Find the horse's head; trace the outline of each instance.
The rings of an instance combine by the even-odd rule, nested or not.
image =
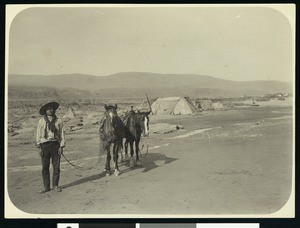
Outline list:
[[[138,112],[139,118],[139,124],[140,124],[143,135],[144,136],[148,136],[149,134],[149,117],[150,111],[148,112]]]
[[[114,127],[115,121],[116,123],[117,113],[117,104],[113,105],[106,105],[105,103],[105,105],[106,113],[105,111],[106,118],[110,124],[111,123]]]
[[[104,115],[105,115],[105,120],[103,130],[104,130],[104,134],[108,136],[111,135],[109,136],[115,135],[115,131],[118,126],[117,111],[117,104],[115,105],[105,105],[105,109],[106,111]]]

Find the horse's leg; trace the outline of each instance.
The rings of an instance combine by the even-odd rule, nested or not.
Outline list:
[[[132,158],[134,154],[134,150],[133,145],[134,141],[130,141],[129,144],[130,142],[130,154]]]
[[[134,167],[134,158],[133,160],[134,152],[133,145],[134,141],[130,141],[129,144],[130,142],[130,155],[131,153],[130,162],[130,167]]]
[[[116,154],[117,148],[116,150],[117,146],[115,142],[114,141],[113,150],[113,156],[114,164],[114,168],[115,170],[118,161],[116,160],[118,157]]]
[[[116,151],[117,153],[116,146],[117,148],[116,143],[114,143],[113,146],[113,151],[112,149],[113,157],[113,165],[115,170],[116,170],[117,164],[117,158]]]
[[[139,159],[139,151],[140,153],[139,149],[140,137],[140,135],[137,135],[136,144],[135,143],[136,149],[136,163],[138,166],[142,165]]]
[[[106,147],[107,156],[105,168],[106,172],[106,176],[110,176],[110,170],[111,172],[110,163],[111,159],[110,150],[110,143],[106,142],[105,149]]]
[[[105,141],[104,142],[101,138],[99,141],[100,141],[99,144],[100,142],[99,147],[99,160],[101,156],[104,155],[105,155],[106,150],[106,146]],[[104,171],[106,171],[106,168],[104,168]]]
[[[128,139],[126,139],[125,143],[124,147],[125,145],[125,160],[128,160]]]
[[[120,151],[121,157],[121,162],[124,161],[123,150],[123,139],[121,139],[118,151]]]
[[[118,168],[118,154],[121,147],[121,145],[122,141],[120,142],[118,142],[114,143],[114,157],[115,167],[114,165],[115,170],[114,172],[117,177],[120,173],[120,172]]]

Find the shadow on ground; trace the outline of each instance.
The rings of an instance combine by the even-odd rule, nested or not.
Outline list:
[[[67,184],[61,186],[62,190],[63,189],[70,187],[71,187],[82,184],[93,181],[100,179],[106,176],[107,175],[103,172],[104,173],[97,174],[87,177],[81,179]]]
[[[136,166],[132,168],[128,167],[126,169],[120,170],[122,171],[121,175],[137,169],[143,169],[142,173],[143,172],[147,172],[156,168],[158,168],[167,164],[168,164],[179,159],[168,157],[165,155],[157,153],[149,153],[145,158],[141,158],[143,165],[144,166]],[[106,177],[106,176],[105,172],[102,173],[93,175],[86,177],[83,178],[61,186],[62,190],[63,189],[90,182]],[[126,166],[126,162],[124,165]]]
[[[89,182],[95,181],[100,179],[106,177],[106,173],[104,170],[102,173],[93,175],[79,179],[79,180],[60,186],[63,189],[71,187],[82,184]],[[124,169],[120,169],[121,173],[120,175],[124,175],[123,174],[131,171],[135,169],[140,169],[144,167],[140,166],[137,166],[132,168],[128,167],[127,168],[125,163],[124,165],[122,161],[120,164],[120,166],[125,165],[126,168]],[[112,174],[110,175],[114,175],[113,172],[113,168],[112,170]]]
[[[144,158],[142,158],[142,162],[144,165],[144,170],[141,172],[147,172],[156,168],[163,166],[167,164],[169,164],[179,159],[175,158],[168,157],[165,155],[158,153],[150,153]]]

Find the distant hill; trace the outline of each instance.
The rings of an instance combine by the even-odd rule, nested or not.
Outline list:
[[[43,87],[23,86],[9,86],[8,93],[8,98],[11,99],[24,99],[24,100],[28,99],[32,99],[37,98],[35,99],[43,98],[47,98],[60,99],[60,97],[56,89],[47,87]]]
[[[186,74],[160,74],[141,72],[126,72],[124,73],[119,73],[107,76],[96,76],[80,74],[50,75],[20,75],[10,74],[8,78],[9,89],[8,94],[9,99],[27,98],[33,99],[39,97],[50,97],[54,99],[60,98],[63,99],[70,99],[101,98],[118,97],[122,98],[129,97],[144,97],[146,92],[152,97],[168,96],[213,97],[236,97],[246,95],[262,95],[260,94],[283,92],[292,93],[292,84],[287,82],[273,81],[254,81],[242,82],[225,80],[209,76]]]

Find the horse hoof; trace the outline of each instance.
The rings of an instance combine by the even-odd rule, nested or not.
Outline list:
[[[127,154],[125,154],[125,160],[128,160],[129,158]]]
[[[132,169],[135,165],[134,160],[132,159],[130,159],[130,166]]]
[[[116,175],[114,176],[118,176],[122,173],[118,170],[115,170],[114,174]]]
[[[108,178],[111,174],[110,171],[106,171],[106,175]]]
[[[138,166],[142,166],[142,164],[138,159],[136,162],[137,167]]]

